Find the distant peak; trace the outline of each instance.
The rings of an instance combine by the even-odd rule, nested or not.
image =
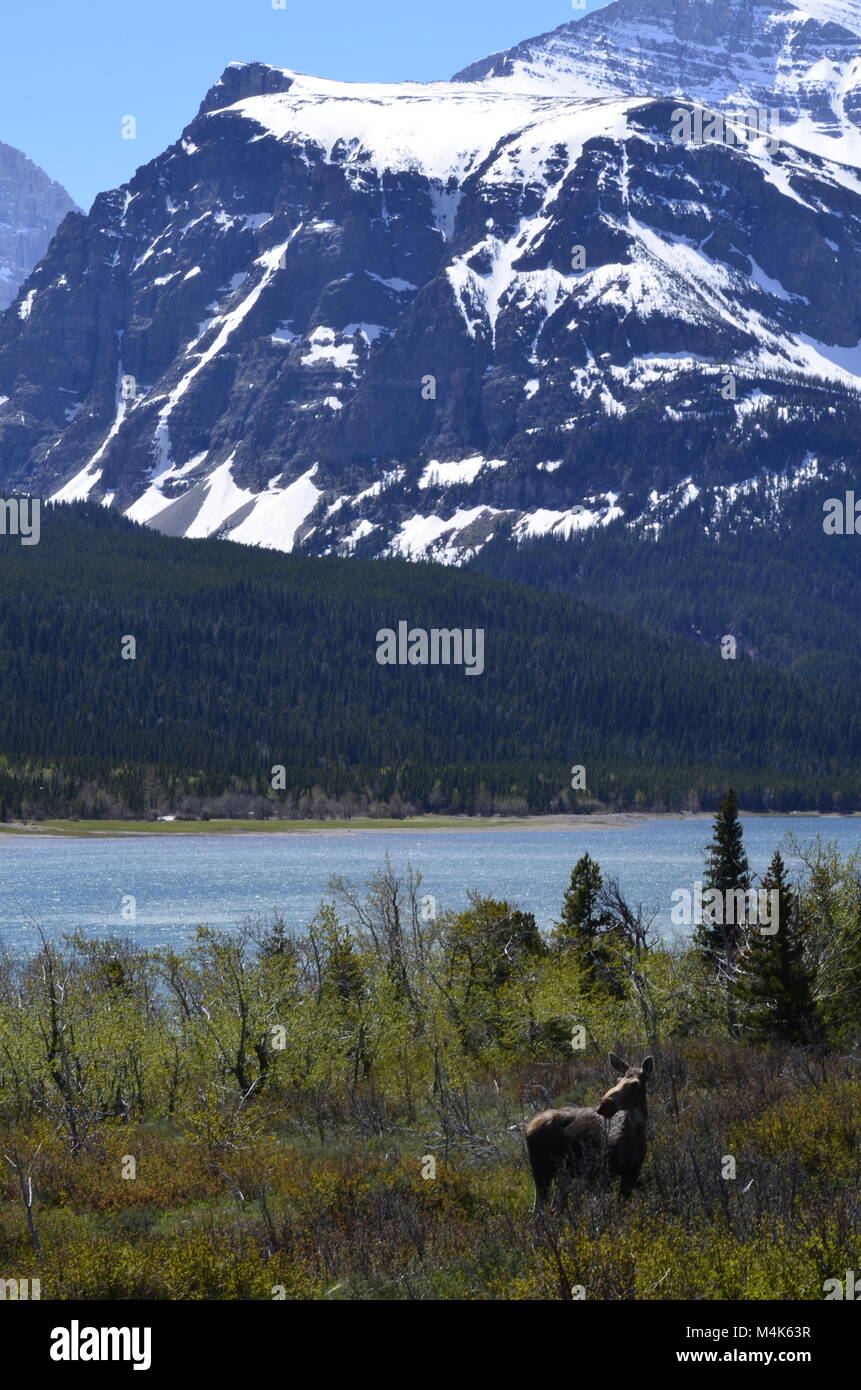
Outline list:
[[[275,94],[288,91],[293,84],[293,78],[283,70],[261,62],[231,62],[225,69],[218,81],[209,89],[198,111],[200,116],[254,96]]]

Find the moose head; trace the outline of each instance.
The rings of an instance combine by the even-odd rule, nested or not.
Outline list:
[[[598,1114],[607,1119],[619,1111],[646,1110],[646,1083],[654,1068],[654,1060],[651,1055],[647,1056],[639,1067],[632,1067],[612,1051],[609,1056],[610,1064],[621,1078],[603,1097],[597,1107]]]

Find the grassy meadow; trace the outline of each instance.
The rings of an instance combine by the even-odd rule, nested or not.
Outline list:
[[[5,1272],[41,1280],[42,1299],[569,1299],[578,1285],[589,1299],[822,1299],[824,1281],[858,1265],[860,1081],[839,1064],[807,1066],[791,1053],[693,1044],[662,1051],[650,1115],[651,1135],[643,1185],[623,1208],[614,1192],[586,1193],[536,1231],[530,1215],[532,1192],[520,1127],[536,1089],[592,1104],[610,1082],[602,1061],[513,1068],[504,1083],[474,1081],[411,1117],[403,1111],[404,1094],[386,1096],[367,1084],[339,1097],[287,1097],[239,1143],[207,1136],[205,1115],[184,1123],[111,1124],[78,1155],[46,1135],[36,1160],[35,1225],[42,1250],[37,1256],[27,1229],[15,1172],[6,1164],[0,1210],[0,1257]],[[32,1125],[5,1131],[5,1147],[29,1156],[38,1133]],[[720,1177],[730,1150],[738,1163],[734,1182]],[[422,1178],[429,1153],[436,1155],[436,1177]],[[136,1158],[136,1178],[121,1177],[129,1154]]]

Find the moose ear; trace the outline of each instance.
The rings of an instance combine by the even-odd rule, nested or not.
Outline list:
[[[649,1055],[644,1060],[642,1064],[641,1069],[643,1076],[647,1077],[651,1075],[654,1069],[654,1060],[653,1056]]]
[[[626,1073],[629,1069],[628,1064],[615,1053],[611,1052],[608,1054],[610,1063],[613,1068],[617,1073],[622,1074]]]

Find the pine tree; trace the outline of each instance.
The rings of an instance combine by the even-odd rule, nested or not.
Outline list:
[[[586,950],[594,945],[600,922],[597,905],[603,881],[600,865],[586,852],[577,862],[572,871],[569,886],[564,895],[561,917],[554,927],[553,942],[559,950]]]
[[[603,885],[603,877],[599,864],[586,852],[577,862],[572,871],[570,882],[564,896],[561,917],[554,927],[552,938],[556,950],[575,956],[580,967],[585,991],[598,988],[619,998],[625,994],[613,964],[615,955],[609,933],[611,922],[599,906]]]
[[[731,989],[737,1005],[740,1028],[755,1043],[778,1041],[802,1045],[810,1042],[817,1036],[816,1015],[811,978],[805,963],[804,932],[799,900],[788,881],[785,865],[780,852],[776,850],[762,884],[764,891],[777,894],[771,910],[768,935],[757,923],[749,925],[737,962],[737,970]]]
[[[749,864],[743,845],[743,836],[734,789],[730,787],[721,803],[714,823],[713,840],[708,844],[704,883],[704,897],[710,891],[720,893],[721,908],[703,909],[703,922],[697,926],[697,939],[704,958],[715,967],[730,967],[741,940],[743,924],[737,920],[727,921],[728,916],[737,919],[735,892],[749,891],[751,879]]]

